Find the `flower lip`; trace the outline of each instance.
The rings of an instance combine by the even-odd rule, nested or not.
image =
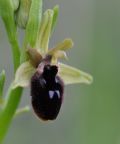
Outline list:
[[[37,116],[43,120],[52,120],[56,119],[57,116],[60,110],[63,98],[64,92],[64,84],[61,78],[57,75],[58,69],[59,68],[55,65],[51,65],[49,64],[45,65],[43,60],[40,67],[40,64],[38,68],[39,71],[35,72],[31,79],[31,93],[32,105],[33,109]],[[42,64],[43,62],[43,66]]]
[[[58,67],[55,65],[45,65],[44,68],[43,72],[43,76],[50,77],[55,77],[58,71]]]

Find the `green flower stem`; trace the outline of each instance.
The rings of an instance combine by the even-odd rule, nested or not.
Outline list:
[[[20,64],[20,55],[19,48],[16,31],[16,27],[14,19],[14,6],[11,0],[0,0],[0,14],[4,22],[8,36],[10,42],[12,47],[13,58],[14,64],[14,69],[16,72],[16,70]],[[13,118],[19,103],[22,95],[23,88],[19,87],[18,87],[14,89],[13,90],[12,83],[7,93],[4,106],[3,107],[2,111],[0,114],[0,144],[2,143],[8,129],[10,125],[12,118]],[[25,61],[25,51],[28,44],[32,47],[33,47],[36,41],[37,35],[38,30],[40,25],[42,4],[42,0],[32,0],[32,2],[30,10],[29,17],[26,29],[25,36],[24,44],[24,48],[22,52],[21,63],[24,61]]]
[[[17,40],[16,27],[14,19],[14,8],[10,0],[0,0],[0,13],[5,25],[5,26],[8,36],[9,41],[11,45],[13,57],[14,69],[15,72],[16,70],[19,65],[20,54],[18,42]]]
[[[14,70],[15,72],[18,67],[20,63],[20,54],[18,42],[17,38],[16,27],[14,19],[14,8],[10,0],[0,0],[0,13],[2,18],[4,22],[8,37],[9,41],[11,45],[13,58]],[[20,87],[13,90],[10,85],[10,87],[7,94],[5,104],[0,114],[0,142],[1,144],[5,136],[10,124],[15,112],[20,100],[22,92],[22,88],[20,88]]]
[[[14,65],[14,71],[16,71],[20,64],[20,55],[19,46],[17,40],[13,39],[15,40],[11,42],[12,48],[12,52]]]

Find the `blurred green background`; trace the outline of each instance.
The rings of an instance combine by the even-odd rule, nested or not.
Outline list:
[[[59,18],[56,29],[53,36],[51,40],[51,46],[62,40],[67,37],[71,37],[74,41],[75,44],[74,47],[68,54],[70,60],[67,63],[92,74],[94,78],[94,82],[91,86],[83,85],[71,85],[66,87],[65,91],[65,95],[64,102],[61,109],[60,113],[58,117],[55,121],[49,122],[43,122],[38,120],[34,115],[32,110],[25,114],[21,115],[17,117],[13,120],[8,133],[5,140],[4,144],[120,144],[120,75],[120,13],[120,0],[74,0],[44,0],[44,9],[51,8],[58,3],[60,7],[60,13]],[[6,71],[7,77],[6,90],[13,78],[13,67],[11,64],[12,59],[11,56],[10,46],[8,42],[6,34],[2,21],[0,19],[0,71],[4,68]],[[30,105],[29,89],[26,89],[22,98],[20,106]],[[20,41],[22,40],[23,32],[20,31]]]

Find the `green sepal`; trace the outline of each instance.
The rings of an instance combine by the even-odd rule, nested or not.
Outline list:
[[[13,81],[12,88],[15,89],[17,87],[25,87],[29,86],[32,75],[35,73],[35,68],[31,65],[29,61],[27,61],[22,64],[20,66],[17,70],[15,76],[15,80]]]
[[[59,70],[59,74],[60,76],[63,80],[66,85],[71,84],[80,83],[91,84],[93,80],[93,79],[91,75],[80,70],[64,64],[60,63],[58,63]]]

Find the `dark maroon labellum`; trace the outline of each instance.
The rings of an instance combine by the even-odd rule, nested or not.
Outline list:
[[[63,82],[57,74],[58,70],[58,67],[55,65],[50,65],[48,64],[44,66],[43,71],[44,72],[39,72],[39,70],[32,76],[31,81],[31,87],[32,105],[34,110],[38,117],[44,120],[52,120],[56,119],[57,116],[60,110],[60,109],[62,102],[63,96],[64,86]]]

